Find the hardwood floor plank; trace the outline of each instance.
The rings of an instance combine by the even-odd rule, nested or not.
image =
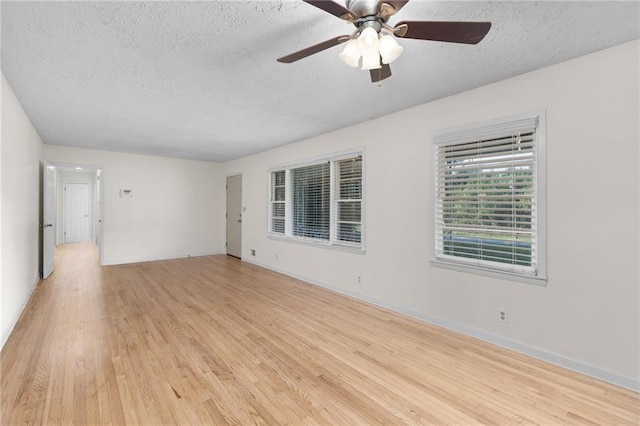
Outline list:
[[[146,424],[288,424],[292,425],[455,424],[555,425],[564,424],[638,425],[640,421],[640,395],[547,363],[322,289],[226,256],[207,256],[99,268],[95,248],[87,244],[67,244],[57,248],[55,274],[38,286],[0,356],[1,424]]]

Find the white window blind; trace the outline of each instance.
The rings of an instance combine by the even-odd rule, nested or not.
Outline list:
[[[274,233],[284,234],[285,230],[285,208],[286,210],[285,201],[285,173],[284,169],[279,171],[275,171],[271,173],[271,187],[270,210],[270,231]]]
[[[337,188],[335,212],[336,216],[336,240],[351,243],[360,244],[362,237],[362,157],[357,157],[344,160],[337,162]]]
[[[292,197],[292,232],[294,236],[314,239],[329,240],[330,232],[330,166],[329,162],[291,169]]]
[[[541,250],[539,187],[540,165],[538,149],[538,115],[527,118],[502,122],[488,126],[441,134],[434,138],[435,156],[435,258],[439,260],[491,270],[532,277],[540,276]]]
[[[274,236],[358,249],[363,249],[363,156],[359,152],[330,157],[304,164],[281,167],[270,171],[269,233]]]

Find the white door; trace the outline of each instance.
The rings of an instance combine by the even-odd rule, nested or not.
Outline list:
[[[236,175],[227,177],[226,194],[227,205],[226,216],[227,254],[240,258],[242,254],[241,246],[242,232],[242,175]]]
[[[63,213],[64,221],[64,242],[83,242],[89,240],[89,184],[85,183],[65,183],[64,188],[64,209]]]
[[[42,248],[43,268],[43,278],[45,279],[53,272],[54,266],[55,236],[55,212],[56,208],[55,197],[55,167],[45,165],[43,176],[43,206],[42,229],[42,238],[43,244]]]
[[[96,194],[95,199],[95,215],[96,219],[95,228],[95,239],[97,247],[102,259],[103,243],[103,207],[102,209],[103,187],[102,170],[98,169],[96,173],[96,181],[95,190]]]

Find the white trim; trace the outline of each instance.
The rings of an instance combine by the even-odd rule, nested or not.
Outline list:
[[[367,253],[365,248],[357,246],[350,246],[345,243],[339,242],[341,243],[336,242],[332,243],[326,240],[318,240],[310,238],[296,237],[288,237],[282,234],[267,232],[267,238],[285,242],[290,242],[313,247],[330,249],[347,252],[363,255]]]
[[[32,297],[35,289],[41,280],[39,272],[35,281],[32,286],[26,299],[22,306],[11,321],[11,325],[6,332],[2,337],[2,341],[0,345],[0,350],[2,350],[8,339],[12,333],[20,318],[25,309]]]
[[[476,140],[479,138],[487,138],[493,135],[499,135],[517,130],[523,127],[536,127],[536,120],[545,115],[545,109],[517,115],[499,118],[470,124],[466,124],[436,131],[433,135],[433,142],[436,144],[448,143],[446,144],[461,144]]]
[[[486,276],[499,279],[503,279],[513,281],[545,287],[547,279],[533,276],[529,276],[515,272],[511,273],[507,271],[500,271],[492,269],[487,269],[474,265],[468,265],[458,261],[447,262],[441,259],[432,258],[429,262],[431,266],[452,270],[465,273],[469,273]]]
[[[44,162],[43,164],[46,166],[53,166],[57,168],[72,168],[74,169],[81,166],[82,170],[74,170],[81,173],[91,172],[95,172],[99,169],[104,170],[104,166],[92,164],[75,163],[53,162]]]
[[[335,152],[306,158],[299,161],[291,161],[270,166],[268,169],[269,172],[287,169],[304,167],[323,163],[329,161],[337,161],[353,157],[355,155],[362,155],[364,159],[365,151],[365,146],[360,147],[356,147],[352,149]]]
[[[640,392],[640,378],[636,378],[625,376],[573,359],[493,334],[485,331],[402,307],[385,301],[360,294],[338,286],[318,280],[277,267],[251,259],[242,259],[247,262],[303,281],[353,298],[376,306],[388,309],[397,313],[403,314],[427,323],[482,340],[489,343],[556,365],[636,392]]]
[[[241,175],[242,177],[243,173],[242,171],[236,171],[238,172],[227,173],[225,177],[230,177],[240,175]],[[225,181],[226,183],[226,180]]]
[[[546,126],[547,118],[545,109],[537,111],[538,119],[536,137],[536,167],[535,167],[537,187],[537,209],[538,245],[538,269],[537,276],[545,281],[545,286],[548,278],[547,271],[547,202],[546,145],[546,137],[547,139]]]

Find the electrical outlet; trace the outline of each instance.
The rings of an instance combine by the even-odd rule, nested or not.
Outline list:
[[[498,314],[499,312],[499,317],[498,317],[500,322],[508,323],[508,311],[505,309],[499,309]]]
[[[251,256],[255,256],[256,254],[256,250],[254,249],[249,250],[251,251]]]
[[[363,284],[362,279],[362,277],[361,276],[357,276],[357,284],[361,285]]]

